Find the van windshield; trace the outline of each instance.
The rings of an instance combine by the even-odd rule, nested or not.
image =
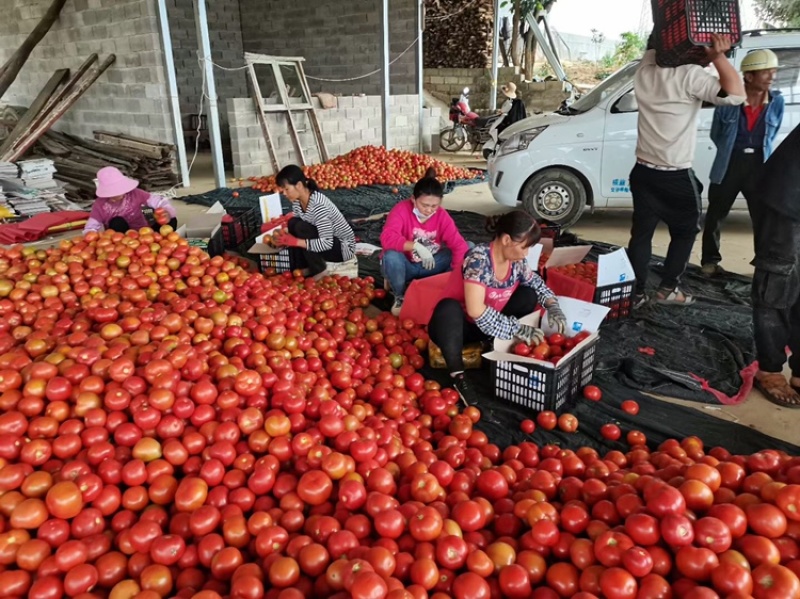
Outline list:
[[[577,114],[587,112],[609,97],[614,96],[621,90],[630,84],[633,78],[639,63],[636,61],[629,64],[611,75],[602,82],[571,105],[566,111],[570,114]]]

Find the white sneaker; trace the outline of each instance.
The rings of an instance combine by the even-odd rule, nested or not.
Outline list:
[[[402,308],[403,302],[403,298],[395,298],[393,305],[391,309],[391,314],[396,317],[399,317]]]

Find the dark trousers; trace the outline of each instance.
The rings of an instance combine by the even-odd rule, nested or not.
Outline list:
[[[326,269],[326,262],[344,262],[342,251],[341,241],[335,237],[333,239],[333,247],[325,252],[316,253],[303,248],[289,248],[289,251],[293,253],[293,262],[300,267],[308,267],[311,276],[321,273]],[[288,230],[290,234],[297,238],[306,240],[319,238],[319,234],[316,227],[296,217],[289,220],[288,226]]]
[[[791,220],[768,207],[761,207],[758,219],[761,230],[757,236],[756,257],[753,263],[755,267],[752,286],[752,296],[755,343],[760,370],[767,372],[781,372],[786,361],[786,346],[791,350],[789,364],[794,377],[800,377],[800,261],[797,257],[800,253],[800,223]]]
[[[755,215],[759,180],[763,166],[763,151],[747,154],[741,151],[733,151],[728,169],[722,182],[718,184],[712,183],[709,187],[709,204],[706,212],[704,229],[702,239],[702,257],[701,264],[717,264],[721,261],[720,248],[720,229],[738,195],[742,193],[746,198],[751,220],[755,221]],[[758,229],[754,226],[754,233]]]
[[[459,372],[464,370],[462,351],[466,345],[487,340],[491,338],[483,333],[476,324],[468,319],[464,309],[458,301],[453,299],[444,299],[439,302],[435,308],[428,326],[430,338],[441,350],[444,359],[450,372]],[[536,293],[533,289],[526,287],[518,287],[501,312],[505,315],[520,318],[533,312],[538,304],[538,298]]]
[[[630,186],[633,198],[633,213],[631,235],[628,252],[636,277],[637,293],[644,293],[652,254],[652,241],[657,225],[663,221],[669,228],[670,242],[664,264],[661,288],[672,289],[676,287],[688,264],[695,239],[699,230],[702,185],[691,169],[675,171],[661,171],[637,164],[630,174]]]
[[[122,217],[113,217],[109,222],[107,228],[113,230],[117,232],[123,233],[127,232],[131,228],[127,220]],[[177,218],[171,218],[168,224],[174,229],[177,229]],[[158,227],[156,224],[156,231]]]

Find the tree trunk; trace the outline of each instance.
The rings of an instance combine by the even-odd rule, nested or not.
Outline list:
[[[520,24],[522,19],[521,8],[521,0],[514,0],[513,5],[512,30],[510,54],[514,66],[520,66],[521,64],[520,48],[519,44],[520,32]]]
[[[534,71],[535,65],[535,59],[536,39],[531,28],[529,28],[524,37],[524,73],[526,81],[531,81],[535,75]]]
[[[0,70],[0,99],[15,80],[31,53],[37,45],[41,41],[57,20],[67,0],[54,0],[38,24]]]

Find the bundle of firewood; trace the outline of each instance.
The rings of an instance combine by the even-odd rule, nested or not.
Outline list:
[[[35,153],[52,158],[57,171],[54,177],[65,183],[69,197],[78,198],[94,197],[95,187],[94,180],[99,169],[108,166],[115,166],[128,176],[138,180],[142,189],[150,191],[168,189],[178,182],[175,146],[154,141],[125,135],[100,131],[95,131],[95,141],[53,131],[50,131],[38,139]]]
[[[492,51],[493,21],[494,17],[493,0],[425,0],[424,63],[425,68],[485,68],[490,66]]]

